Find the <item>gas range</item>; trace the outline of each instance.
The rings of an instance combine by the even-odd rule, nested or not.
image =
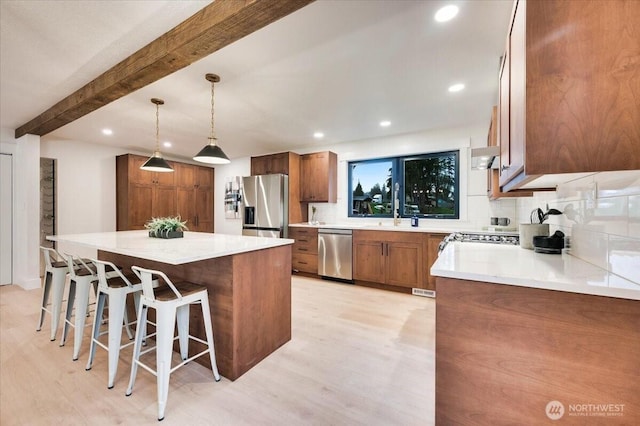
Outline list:
[[[519,233],[491,232],[455,232],[444,238],[444,240],[440,243],[438,252],[440,253],[450,241],[486,243],[496,244],[519,245]]]

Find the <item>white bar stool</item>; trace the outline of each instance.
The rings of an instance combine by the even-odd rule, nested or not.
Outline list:
[[[86,371],[90,370],[93,362],[97,345],[108,351],[108,389],[113,388],[118,365],[120,350],[125,347],[133,345],[134,341],[123,344],[121,343],[123,322],[130,340],[133,340],[134,336],[130,326],[136,321],[129,322],[126,306],[127,296],[132,293],[137,313],[142,285],[139,281],[134,283],[126,276],[111,262],[91,259],[97,268],[98,284],[98,292],[96,298],[96,307],[92,331],[92,337]],[[101,332],[100,329],[104,308],[108,302],[108,330]],[[107,346],[99,341],[99,337],[108,333],[108,341]]]
[[[138,311],[138,324],[136,332],[130,380],[126,396],[131,395],[139,365],[157,377],[158,411],[158,420],[163,420],[168,397],[169,381],[170,374],[187,363],[203,355],[209,354],[215,382],[220,380],[216,362],[213,334],[207,288],[203,286],[188,282],[172,283],[168,277],[161,271],[151,270],[133,266],[132,269],[141,279],[143,290]],[[189,307],[191,303],[197,303],[201,305],[207,341],[189,335]],[[156,309],[156,332],[146,337],[156,336],[156,346],[141,352],[141,348],[146,328],[148,308]],[[181,358],[183,361],[174,367],[171,366],[175,324],[177,319],[177,324]],[[207,349],[191,357],[188,356],[188,348],[189,338],[206,345]],[[140,356],[156,349],[156,371],[139,360]],[[162,278],[167,285],[153,288],[153,275]]]
[[[95,267],[90,261],[72,255],[66,254],[70,277],[70,281],[65,320],[61,339],[60,346],[64,346],[68,335],[69,327],[74,327],[74,335],[73,362],[78,359],[85,328],[86,320],[88,313],[90,288],[94,287],[94,291],[97,293],[96,289],[98,278]],[[74,322],[71,322],[71,316],[74,316]]]
[[[43,279],[43,288],[40,315],[37,330],[40,332],[44,321],[45,311],[51,315],[51,333],[50,340],[55,341],[58,328],[62,306],[66,276],[69,270],[67,262],[63,258],[55,249],[41,246],[40,248],[44,256],[45,264],[45,273]],[[50,295],[52,300],[49,307],[49,299]]]

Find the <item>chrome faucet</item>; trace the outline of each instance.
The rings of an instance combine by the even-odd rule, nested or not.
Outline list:
[[[394,226],[400,225],[401,219],[400,221],[399,212],[399,201],[398,197],[399,189],[399,183],[397,182],[395,183],[394,198],[393,221]]]

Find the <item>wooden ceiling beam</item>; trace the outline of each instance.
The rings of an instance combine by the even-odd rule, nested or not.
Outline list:
[[[25,124],[17,128],[15,132],[16,139],[27,134],[45,135],[105,105],[187,66],[240,39],[313,2],[315,0],[216,0],[160,37],[139,50],[67,97],[57,103]]]

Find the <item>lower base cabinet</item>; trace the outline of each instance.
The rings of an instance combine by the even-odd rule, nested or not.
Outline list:
[[[313,274],[318,274],[318,253],[317,249],[318,243],[318,232],[317,228],[305,227],[289,227],[288,237],[295,240],[292,249],[292,269],[297,272],[303,272]]]
[[[398,287],[425,289],[435,291],[435,277],[430,275],[430,269],[437,258],[439,245],[447,234],[415,232],[354,230],[353,235],[353,247],[354,279],[364,281]]]
[[[640,349],[640,312],[637,300],[632,300],[457,279],[438,277],[436,302],[435,361],[435,425],[483,424],[543,424],[582,425],[640,425],[640,370],[638,360]],[[557,412],[557,406],[563,406],[563,412]],[[556,411],[549,411],[555,402]]]

